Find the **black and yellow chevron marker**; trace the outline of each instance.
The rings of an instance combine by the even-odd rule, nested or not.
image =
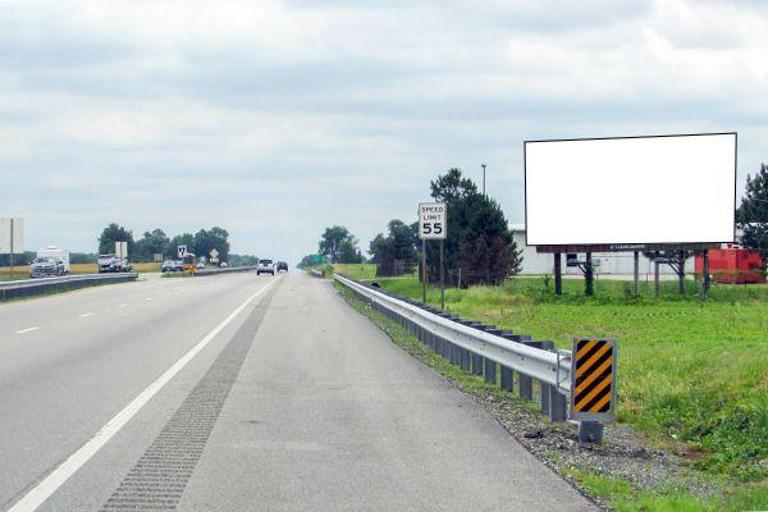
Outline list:
[[[572,367],[572,385],[571,402],[573,417],[578,418],[598,419],[612,416],[615,397],[615,355],[616,344],[614,340],[586,339],[574,339]]]

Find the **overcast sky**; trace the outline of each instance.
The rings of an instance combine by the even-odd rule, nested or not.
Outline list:
[[[136,236],[157,226],[172,234],[220,224],[231,232],[232,250],[295,261],[315,249],[324,226],[342,223],[359,237],[363,250],[392,217],[413,222],[418,201],[428,198],[430,180],[453,165],[479,180],[481,162],[488,165],[488,192],[500,201],[511,223],[523,221],[522,148],[525,139],[726,131],[739,131],[739,187],[768,154],[768,2],[562,0],[409,1],[125,2],[45,2],[0,0],[0,217],[24,216],[27,224],[27,250],[54,243],[77,251],[95,251],[97,234],[111,220],[127,226]]]

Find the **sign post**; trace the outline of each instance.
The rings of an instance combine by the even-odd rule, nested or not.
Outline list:
[[[12,280],[14,273],[14,265],[13,256],[20,247],[23,251],[24,243],[24,218],[6,218],[0,219],[0,254],[9,253],[9,263],[11,278]]]
[[[13,280],[14,276],[13,258],[14,248],[14,220],[12,217],[10,220],[10,244],[9,259],[10,275],[10,279]]]
[[[422,241],[422,270],[423,302],[426,303],[426,291],[428,276],[426,264],[426,240],[440,240],[440,274],[441,306],[444,310],[444,241],[447,235],[447,209],[445,203],[430,202],[432,203],[419,203],[419,237]]]
[[[218,263],[219,259],[218,260],[219,255],[219,251],[217,249],[213,248],[209,253],[211,263]]]

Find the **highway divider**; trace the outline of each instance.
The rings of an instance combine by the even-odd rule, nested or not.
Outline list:
[[[487,383],[497,385],[506,391],[516,390],[521,399],[530,401],[534,399],[534,382],[538,383],[538,399],[541,409],[553,421],[575,420],[579,422],[579,440],[583,442],[602,442],[604,423],[613,421],[616,401],[616,374],[615,355],[618,347],[615,340],[575,339],[572,351],[556,350],[554,341],[532,340],[530,336],[499,329],[494,326],[460,318],[456,315],[405,297],[392,294],[369,284],[356,281],[336,272],[333,279],[351,291],[368,306],[401,325],[434,351],[470,373],[484,377]],[[573,401],[568,399],[576,389],[578,394],[578,405],[587,409],[573,414]],[[577,367],[571,365],[574,358],[581,362]]]
[[[94,274],[75,275],[55,277],[0,282],[0,301],[43,294],[106,284],[134,281],[139,276],[136,272],[130,273],[116,273]]]

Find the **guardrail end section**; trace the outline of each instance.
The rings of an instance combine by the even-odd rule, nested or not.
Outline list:
[[[602,438],[602,425],[614,421],[617,398],[616,384],[617,380],[617,354],[618,342],[612,339],[574,338],[572,349],[570,406],[572,418],[580,422],[579,440],[583,438],[590,442],[599,442]]]

